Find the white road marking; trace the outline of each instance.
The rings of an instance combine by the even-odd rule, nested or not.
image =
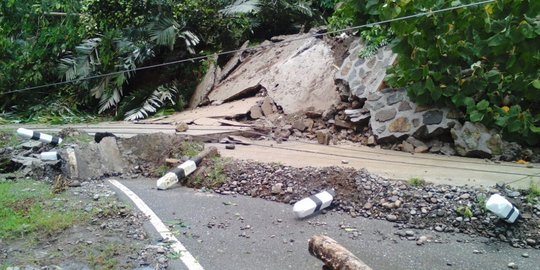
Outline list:
[[[189,270],[205,270],[201,265],[189,252],[173,234],[154,212],[143,200],[132,191],[128,188],[116,180],[108,180],[111,184],[115,186],[122,191],[125,195],[129,197],[138,208],[146,215],[150,217],[150,222],[162,237],[172,243],[171,248],[180,255],[180,258]]]

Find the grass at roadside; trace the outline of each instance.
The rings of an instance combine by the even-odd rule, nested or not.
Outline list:
[[[76,224],[84,221],[88,219],[88,215],[82,212],[71,208],[60,195],[54,195],[50,190],[50,186],[44,183],[30,180],[20,180],[18,181],[4,181],[0,182],[0,239],[29,238],[37,234],[43,234],[52,235],[60,232]]]
[[[532,204],[535,203],[535,200],[539,200],[540,202],[540,187],[531,181],[529,188],[527,191],[527,201]]]
[[[0,129],[0,148],[11,147],[17,146],[21,141],[16,135],[14,129]]]
[[[411,178],[407,181],[410,186],[415,187],[422,187],[426,185],[426,181],[422,179],[414,177],[412,178]]]

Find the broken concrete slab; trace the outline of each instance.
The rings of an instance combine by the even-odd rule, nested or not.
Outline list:
[[[165,119],[154,121],[148,120],[143,123],[167,124],[176,123],[181,121],[189,123],[197,119],[202,118],[233,118],[239,115],[244,115],[248,113],[252,106],[263,100],[263,97],[251,97],[253,98],[248,98],[215,106],[210,106],[202,107],[191,110],[187,110],[173,115]]]
[[[67,151],[63,159],[67,160],[68,162],[65,167],[65,176],[70,179],[77,179],[84,180],[96,178],[106,175],[112,175],[124,173],[127,167],[127,164],[119,150],[116,139],[115,137],[104,137],[100,143],[92,144],[79,145],[74,148]]]
[[[315,38],[307,38],[308,34],[288,36],[279,46],[261,49],[249,57],[241,64],[209,94],[210,101],[225,100],[231,100],[253,90],[258,87],[264,87],[274,102],[283,108],[284,113],[289,114],[312,107],[317,108],[327,108],[337,101],[338,97],[332,77],[327,75],[333,73],[333,64],[334,60],[330,46],[325,41]],[[291,40],[299,37],[307,37],[302,40]],[[297,74],[299,70],[303,71],[301,75]]]
[[[252,127],[252,125],[244,123],[228,120],[222,119],[218,119],[218,122],[224,126],[244,127]]]
[[[274,113],[274,102],[270,97],[266,97],[263,101],[261,108],[263,114],[268,117]]]
[[[208,95],[213,88],[215,83],[218,68],[216,64],[218,56],[215,54],[208,60],[209,64],[207,72],[202,80],[197,87],[191,98],[189,104],[189,108],[195,108],[200,105],[206,100]]]
[[[216,78],[216,83],[220,83],[224,79],[228,77],[231,72],[235,69],[236,69],[243,59],[242,58],[242,53],[243,55],[245,49],[249,46],[250,41],[246,41],[241,47],[238,52],[236,52],[233,56],[222,69],[220,74],[221,75]]]
[[[251,143],[245,138],[237,136],[227,136],[227,137],[220,140],[220,143],[223,144],[232,144],[247,145],[251,145]]]
[[[251,125],[234,121],[216,118],[198,118],[193,121],[192,124],[200,126],[206,126],[204,127],[215,126],[225,126],[246,127],[251,127]]]
[[[258,119],[262,117],[263,117],[263,111],[262,111],[260,106],[259,105],[255,105],[251,107],[250,112],[250,117],[253,119]]]
[[[192,124],[202,126],[221,126],[221,124],[218,119],[212,118],[198,118],[193,121]]]
[[[34,149],[34,150],[42,147],[43,145],[43,143],[39,141],[30,140],[25,142],[20,146],[24,149]]]

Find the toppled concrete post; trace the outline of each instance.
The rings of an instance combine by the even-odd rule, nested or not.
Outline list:
[[[44,152],[40,153],[40,159],[44,161],[55,161],[60,159],[60,156],[57,151],[51,151],[49,152]]]
[[[217,155],[217,147],[211,147],[204,150],[196,156],[185,162],[166,174],[157,181],[157,189],[164,190],[169,188],[195,171],[197,167],[205,157]]]
[[[519,210],[511,203],[507,199],[502,196],[498,194],[495,194],[490,197],[486,203],[486,208],[502,219],[509,223],[514,223],[520,214]]]
[[[336,242],[336,241],[329,237],[320,235],[312,237],[309,241],[309,250],[310,254],[316,257],[324,262],[325,266],[330,269],[337,270],[373,270],[352,253]]]
[[[19,128],[18,130],[17,128],[17,134],[21,137],[26,139],[30,139],[40,141],[45,143],[49,143],[53,145],[57,145],[61,144],[62,140],[61,138],[54,136],[34,131],[23,128]]]
[[[303,199],[294,204],[293,208],[293,212],[295,213],[298,218],[303,218],[313,214],[331,205],[332,202],[335,196],[335,190],[327,190],[329,191],[324,191]]]

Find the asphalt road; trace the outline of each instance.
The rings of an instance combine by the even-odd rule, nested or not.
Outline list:
[[[508,269],[507,264],[514,261],[521,269],[540,269],[540,251],[532,249],[517,249],[503,243],[490,243],[486,238],[469,236],[461,234],[438,233],[431,231],[414,230],[417,236],[424,235],[432,235],[436,241],[418,247],[415,242],[400,238],[393,233],[398,231],[391,222],[360,218],[352,218],[348,215],[331,212],[303,220],[296,219],[292,212],[292,206],[244,196],[235,197],[202,192],[178,186],[170,190],[162,191],[155,190],[155,179],[119,180],[134,192],[167,224],[173,224],[172,230],[180,241],[205,269],[321,269],[322,263],[308,253],[308,241],[311,236],[318,234],[328,235],[347,248],[374,269]],[[170,269],[185,269],[178,260],[174,262]],[[353,232],[344,230],[341,225],[357,230],[358,236],[354,237]],[[529,253],[529,258],[522,257],[522,253]],[[118,191],[122,199],[129,200]],[[475,249],[481,253],[475,254]]]

